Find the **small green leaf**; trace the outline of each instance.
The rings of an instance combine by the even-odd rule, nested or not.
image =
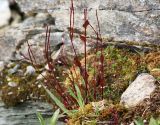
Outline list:
[[[75,84],[75,88],[77,93],[78,102],[80,107],[83,108],[85,104],[80,90],[78,86],[78,85]]]
[[[37,116],[39,120],[40,124],[41,125],[45,125],[45,122],[42,116],[39,112],[37,112]]]
[[[60,109],[57,109],[54,113],[51,119],[50,124],[51,125],[56,125],[59,115],[60,111]]]
[[[78,101],[78,99],[70,87],[68,90],[70,95],[75,99]]]
[[[80,107],[83,108],[85,104],[84,103],[83,98],[81,94],[81,92],[78,86],[78,85],[75,84],[75,87],[77,96],[76,96],[71,88],[68,89],[70,95],[75,99],[76,99],[77,102]]]

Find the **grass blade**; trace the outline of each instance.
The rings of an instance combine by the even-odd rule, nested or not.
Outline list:
[[[75,99],[76,99],[77,103],[78,102],[78,98],[77,97],[74,93],[70,87],[68,90],[70,95]]]
[[[62,111],[67,114],[70,115],[69,110],[65,108],[64,104],[52,93],[42,84],[43,87],[52,100],[53,101],[55,102],[57,106],[59,106]]]
[[[85,104],[84,105],[84,101],[80,90],[78,86],[78,85],[75,84],[75,88],[77,93],[78,102],[80,107],[83,108]]]
[[[39,120],[40,124],[41,125],[45,125],[45,122],[42,116],[39,112],[37,112],[37,116]]]
[[[57,109],[54,113],[51,119],[50,124],[51,125],[56,125],[57,121],[59,117],[60,109]]]

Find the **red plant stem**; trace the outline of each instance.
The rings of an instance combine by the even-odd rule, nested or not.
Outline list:
[[[72,72],[73,71],[69,70],[72,77],[72,80],[69,76],[69,73],[68,76],[70,79],[72,86],[72,87],[74,91],[75,94],[76,92],[76,90],[74,84],[76,82]],[[62,36],[62,44],[63,42],[62,49],[62,57],[65,57],[64,54],[63,49],[64,51],[64,36]],[[64,58],[63,61],[64,65],[66,65],[67,67],[68,62],[67,64],[66,58]],[[75,67],[73,65],[73,69],[75,73],[77,79],[78,76],[76,72]]]
[[[49,55],[48,48],[49,44],[48,46],[50,39],[50,29],[47,25],[46,33],[45,44],[45,55],[48,66],[49,66],[49,61],[50,63],[49,59]]]
[[[59,82],[56,81],[55,78],[53,78],[54,80],[51,82],[56,83],[56,85],[58,85],[59,89],[56,89],[55,85],[53,85],[54,88],[57,92],[64,100],[63,102],[64,102],[65,108],[67,105],[69,105],[69,101],[68,98],[67,98],[63,95],[63,90],[60,84],[59,84]],[[30,45],[27,40],[27,44],[28,44],[28,53],[29,53],[29,56],[33,66],[35,67],[34,62],[33,62],[33,59],[35,60],[35,58],[31,49]],[[51,79],[50,78],[49,79],[46,78],[47,79],[47,82],[49,81],[50,82]],[[48,49],[47,49],[46,54],[48,54]],[[32,57],[34,58],[32,59]],[[44,76],[41,74],[45,78]],[[47,56],[48,57],[48,55]],[[50,44],[50,43],[49,43]],[[35,62],[36,63],[36,62]],[[60,89],[60,90],[59,90]]]
[[[74,28],[74,7],[73,0],[71,0],[70,14],[70,36],[71,44],[75,55],[77,58],[77,55],[73,42]]]
[[[85,35],[84,43],[84,47],[85,61],[85,80],[84,78],[85,82],[86,91],[85,89],[86,95],[86,103],[88,103],[88,97],[87,99],[88,93],[88,84],[87,71],[87,58],[86,45],[86,40],[87,32],[87,28],[85,25],[84,30],[84,37]],[[88,21],[87,20],[87,9],[84,9],[84,22]]]
[[[51,50],[50,45],[50,35],[51,29],[47,27],[46,33],[45,46],[45,54],[49,68],[51,73],[53,73],[53,66],[51,60],[50,54]],[[63,99],[64,104],[65,106],[69,105],[69,101],[67,97],[63,95],[64,91],[63,93],[63,89],[60,84],[53,75],[52,77],[53,77],[53,81],[51,81],[55,84],[54,86],[53,84],[55,91],[56,89],[56,91]],[[50,81],[52,78],[50,78],[46,81]],[[57,85],[58,85],[58,88],[56,88],[55,85]]]
[[[46,26],[46,30],[45,43],[45,55],[46,53],[45,57],[47,58],[47,53],[46,55],[47,51],[47,46],[46,42],[47,44],[48,32],[48,25]]]
[[[96,67],[98,69],[96,65],[97,60],[97,56],[95,54],[94,63],[94,97],[96,101],[97,95],[96,97],[97,94],[97,90],[96,79]],[[97,55],[98,47],[98,40],[97,38],[96,45],[96,53]],[[100,70],[97,71],[98,73],[99,71]]]
[[[100,66],[101,70],[101,86],[102,92],[101,90],[102,94],[101,92],[102,96],[102,100],[103,99],[104,93],[104,59],[102,47],[101,48],[101,58],[100,56],[101,68]],[[99,31],[98,35],[99,33],[101,45],[103,44],[101,35],[101,31],[98,17],[98,13],[96,9],[96,16],[99,30]]]
[[[70,39],[71,43],[75,56],[75,60],[79,62],[77,54],[73,43],[74,29],[74,5],[73,0],[71,0],[70,14]],[[80,66],[78,66],[81,72],[82,74],[82,67]],[[76,76],[78,77],[77,73]],[[74,71],[76,70],[74,69],[73,69]]]
[[[29,58],[30,58],[33,65],[35,64],[33,63],[37,64],[36,61],[36,60],[33,53],[31,49],[31,47],[28,41],[27,40],[28,48]],[[33,56],[33,60],[32,58]]]
[[[47,50],[48,58],[48,62],[51,62],[50,57],[51,48],[50,47],[50,38],[51,28],[49,28],[48,35]]]
[[[98,61],[96,56],[95,55],[94,63],[94,81],[93,79],[94,83],[94,99],[96,99],[97,92],[96,88],[97,90],[97,88],[96,78],[97,80],[96,75],[97,74],[99,74],[99,71],[98,67],[96,65],[97,60]],[[98,33],[90,23],[89,24],[89,25],[92,29],[97,37],[96,40],[96,48],[95,46],[96,50],[95,48],[96,52],[95,53],[99,52],[98,51],[98,42],[99,38]],[[96,71],[96,69],[97,67],[98,70]],[[95,71],[97,72],[95,74]],[[98,84],[99,84],[99,83],[98,82]]]
[[[46,57],[48,66],[51,71],[53,70],[53,66],[52,65],[50,51],[51,53],[50,42],[50,36],[51,28],[49,28],[48,35],[48,41],[46,41]]]

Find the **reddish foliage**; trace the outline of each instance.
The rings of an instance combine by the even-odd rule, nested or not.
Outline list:
[[[80,36],[80,38],[84,45],[84,57],[85,61],[83,67],[82,65],[76,51],[75,47],[73,43],[74,35],[74,7],[73,0],[71,0],[70,15],[70,21],[69,34],[70,40],[74,54],[74,60],[73,62],[75,66],[79,68],[81,77],[82,77],[85,83],[85,85],[83,86],[79,85],[79,87],[82,93],[82,95],[86,103],[93,100],[89,100],[88,96],[94,98],[94,101],[97,99],[101,99],[99,98],[99,94],[103,100],[104,90],[105,81],[104,78],[104,57],[102,48],[98,48],[98,43],[104,44],[103,43],[101,36],[100,24],[99,23],[98,14],[96,10],[96,15],[98,27],[98,31],[95,30],[95,29],[90,23],[87,18],[87,9],[84,10],[84,21],[83,26],[84,32]],[[72,109],[75,104],[76,104],[76,100],[68,94],[67,90],[68,89],[63,86],[60,81],[57,80],[54,69],[55,69],[55,62],[52,60],[51,55],[51,51],[50,34],[51,30],[52,29],[47,26],[46,27],[46,28],[45,49],[46,50],[44,50],[46,62],[48,65],[50,75],[48,77],[44,77],[46,81],[46,85],[51,89],[55,89],[54,90],[60,98],[61,100],[68,109]],[[94,63],[94,76],[92,80],[88,82],[89,75],[87,67],[87,27],[91,27],[91,28],[94,32],[97,38],[95,53],[97,53],[99,49],[101,51],[100,58],[99,58],[95,56]],[[33,54],[31,47],[31,46],[27,41],[28,47],[29,59],[36,68],[36,60]],[[69,78],[71,83],[71,87],[75,93],[76,94],[75,88],[74,85],[76,80],[73,76],[73,72],[71,71],[70,70],[71,77],[67,74]],[[68,63],[67,59],[63,55],[63,50],[62,53],[62,57],[61,62],[65,67],[65,64],[67,68]],[[76,67],[73,67],[76,77],[79,78],[75,68]],[[64,47],[64,40],[62,35],[62,43],[63,43],[62,47]],[[96,65],[96,62],[99,62],[100,65]]]

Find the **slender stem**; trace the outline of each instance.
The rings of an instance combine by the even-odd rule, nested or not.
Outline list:
[[[102,92],[101,90],[102,98],[103,100],[104,92],[104,61],[103,57],[104,59],[103,52],[102,47],[101,47],[100,52],[101,50],[101,55],[100,59],[101,65],[100,67],[101,71],[101,81],[100,79],[101,83],[101,88]],[[99,24],[98,13],[96,9],[96,16],[98,25],[99,33],[98,31],[98,36],[100,36],[99,39],[100,37],[99,41],[100,39],[101,45],[103,44],[103,43],[101,35],[100,22]]]

